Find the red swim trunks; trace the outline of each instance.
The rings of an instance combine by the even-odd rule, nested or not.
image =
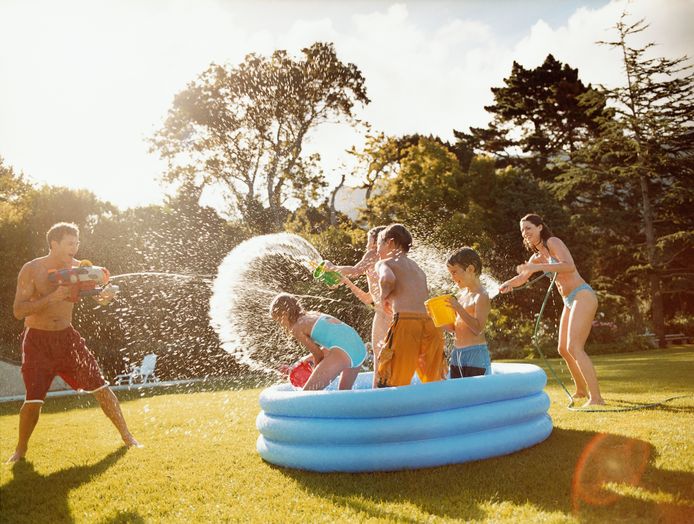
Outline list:
[[[105,380],[93,355],[87,348],[84,338],[71,326],[62,330],[56,331],[41,330],[33,328],[25,329],[22,344],[22,365],[21,369],[26,389],[26,402],[43,402],[46,395],[55,376],[60,376],[72,389],[93,392],[104,387],[108,384]]]

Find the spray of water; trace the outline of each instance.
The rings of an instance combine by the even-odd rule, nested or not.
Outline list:
[[[268,305],[277,293],[288,292],[302,299],[305,309],[312,309],[331,314],[352,325],[368,340],[372,312],[356,300],[344,287],[332,289],[314,281],[311,276],[312,269],[322,258],[319,252],[306,240],[296,235],[283,233],[254,237],[240,244],[229,253],[220,265],[212,286],[212,294],[209,305],[210,324],[218,335],[222,348],[242,364],[255,371],[273,372],[283,363],[289,363],[305,353],[268,315]],[[426,274],[432,295],[457,291],[446,267],[446,253],[425,243],[416,243],[410,255],[422,268]],[[485,273],[482,280],[491,297],[497,296],[499,284]]]
[[[410,256],[423,270],[426,275],[429,288],[432,295],[445,294],[451,293],[456,294],[458,290],[455,284],[452,280],[446,266],[446,262],[449,253],[423,242],[416,240]],[[499,294],[500,283],[488,274],[483,272],[480,279],[488,294],[491,300]]]
[[[116,281],[125,278],[144,276],[162,277],[187,280],[200,280],[204,282],[212,282],[212,276],[208,275],[202,275],[161,272],[144,271],[142,272],[138,272],[126,273],[110,276],[110,281]]]
[[[320,259],[320,254],[312,245],[299,236],[281,233],[254,237],[240,244],[230,252],[220,264],[216,278],[213,282],[209,313],[212,326],[218,334],[223,348],[240,362],[256,370],[270,370],[270,366],[263,364],[257,354],[265,348],[286,346],[286,336],[276,324],[272,325],[267,312],[267,306],[274,295],[286,290],[282,287],[287,272],[296,276],[298,280],[306,280],[307,272],[300,267]]]

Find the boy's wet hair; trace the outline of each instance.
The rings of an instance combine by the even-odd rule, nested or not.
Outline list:
[[[367,241],[371,241],[376,242],[378,236],[380,232],[386,229],[386,226],[377,226],[370,229],[367,234]]]
[[[447,263],[449,265],[457,265],[465,269],[470,265],[474,267],[476,275],[480,275],[482,271],[482,262],[478,253],[473,249],[469,247],[464,247],[449,256]]]
[[[536,214],[530,213],[521,218],[520,222],[527,221],[531,223],[536,226],[543,226],[540,232],[540,237],[542,242],[545,247],[547,247],[547,240],[554,236],[550,228],[545,224],[543,220],[540,216]],[[527,250],[534,252],[538,252],[537,248],[531,244],[531,243],[524,239],[523,242]]]
[[[293,325],[304,312],[301,303],[297,298],[289,294],[283,293],[276,296],[270,305],[269,310],[270,315],[275,321],[279,321],[283,315],[287,315],[289,322]]]
[[[69,235],[75,236],[79,236],[79,229],[77,225],[73,223],[63,222],[59,222],[50,227],[46,234],[46,238],[49,249],[50,249],[52,241],[60,242],[64,236]]]
[[[401,224],[395,223],[397,224],[392,224],[386,227],[380,234],[384,241],[386,240],[393,239],[398,246],[408,253],[412,245],[412,237],[409,231]]]

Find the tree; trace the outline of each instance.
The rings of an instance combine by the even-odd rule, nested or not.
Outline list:
[[[648,28],[643,19],[628,25],[625,12],[616,25],[618,40],[602,43],[621,51],[625,74],[626,86],[608,90],[608,96],[618,103],[617,110],[627,135],[633,142],[636,154],[631,169],[633,176],[637,178],[641,195],[641,212],[651,296],[651,312],[655,331],[662,345],[664,341],[664,315],[661,283],[664,277],[675,275],[692,276],[694,271],[688,261],[693,251],[694,227],[694,189],[691,182],[694,169],[692,165],[694,108],[694,78],[686,56],[675,59],[647,58],[647,50],[655,45],[651,42],[642,47],[631,47],[626,40]],[[670,215],[675,221],[661,222],[668,205],[674,203],[678,208],[683,204],[689,211],[680,218],[677,213]]]
[[[630,39],[648,27],[642,19],[630,26],[624,13],[615,27],[619,37],[613,42],[599,42],[621,51],[625,77],[624,86],[603,90],[603,95],[615,105],[616,119],[603,121],[598,135],[574,155],[571,168],[557,180],[558,195],[572,201],[574,209],[586,216],[595,208],[599,214],[587,222],[601,224],[602,242],[611,245],[611,255],[618,255],[623,267],[613,274],[621,275],[618,280],[630,279],[634,286],[645,276],[647,280],[653,326],[662,344],[665,331],[663,294],[693,294],[694,288],[691,284],[694,229],[694,188],[691,183],[694,167],[692,160],[694,131],[694,80],[686,56],[675,59],[647,57],[653,43],[638,48],[629,44]],[[639,228],[630,227],[635,215],[640,216]]]
[[[281,225],[285,215],[281,208],[288,196],[314,195],[325,184],[317,166],[318,157],[303,155],[303,146],[309,132],[322,123],[343,119],[350,123],[355,123],[354,103],[369,104],[361,72],[353,63],[346,64],[339,60],[331,43],[316,43],[302,50],[303,57],[295,60],[283,50],[275,51],[269,58],[250,53],[235,69],[213,64],[176,96],[163,127],[151,139],[152,148],[168,161],[167,181],[194,180],[197,186],[219,183],[228,190],[237,209],[244,218],[258,218],[258,206],[268,209],[267,229],[276,229]]]
[[[437,139],[420,137],[415,144],[402,149],[402,155],[398,162],[397,168],[391,170],[391,176],[381,178],[377,183],[376,190],[367,202],[367,210],[372,224],[385,224],[391,222],[402,222],[410,225],[415,233],[433,235],[448,220],[457,214],[464,213],[467,209],[467,200],[464,190],[463,175],[455,155]]]
[[[19,323],[13,318],[11,305],[13,301],[17,282],[16,278],[22,264],[30,259],[32,252],[26,241],[30,234],[30,230],[27,225],[27,217],[31,211],[28,196],[33,191],[33,187],[27,182],[21,173],[16,173],[12,167],[4,164],[4,160],[0,156],[0,237],[2,241],[2,249],[0,253],[0,301],[3,305],[3,310],[0,316],[0,351],[6,356],[10,356],[4,350],[6,346],[14,349]]]
[[[578,70],[562,63],[549,54],[542,65],[534,69],[527,69],[514,61],[510,76],[504,79],[505,86],[492,88],[495,103],[484,108],[494,116],[488,128],[471,128],[470,134],[454,131],[461,147],[489,153],[506,163],[525,168],[541,179],[551,180],[557,172],[556,158],[572,151],[598,129],[597,117],[605,111],[605,101],[593,96],[590,108],[580,102],[581,96],[595,91],[590,85],[585,86],[578,76]]]
[[[360,187],[366,190],[364,198],[367,205],[365,209],[360,210],[361,219],[368,224],[380,224],[386,216],[375,216],[378,212],[372,205],[372,199],[388,185],[388,181],[399,179],[403,160],[412,153],[411,147],[418,147],[422,140],[452,154],[457,157],[459,152],[448,143],[433,135],[426,136],[417,134],[400,136],[386,136],[383,132],[375,134],[367,133],[364,147],[360,151],[353,147],[348,151],[358,160],[354,170],[355,175],[361,173],[362,181]],[[455,158],[450,155],[449,160]]]
[[[358,150],[353,146],[349,151],[357,160],[356,171],[363,171],[363,180],[361,187],[366,190],[365,199],[368,202],[379,179],[395,175],[394,170],[398,168],[400,160],[403,156],[402,140],[395,137],[386,136],[383,132],[374,134],[367,132],[363,149]],[[407,146],[412,144],[407,142]]]

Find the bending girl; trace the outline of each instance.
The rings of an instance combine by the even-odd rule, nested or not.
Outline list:
[[[316,365],[303,390],[317,390],[325,388],[334,379],[341,374],[339,389],[351,389],[359,372],[361,366],[367,355],[366,348],[360,336],[352,327],[329,315],[313,311],[305,311],[297,298],[288,294],[279,294],[270,305],[270,316],[283,327],[301,344],[310,351],[312,359]]]

